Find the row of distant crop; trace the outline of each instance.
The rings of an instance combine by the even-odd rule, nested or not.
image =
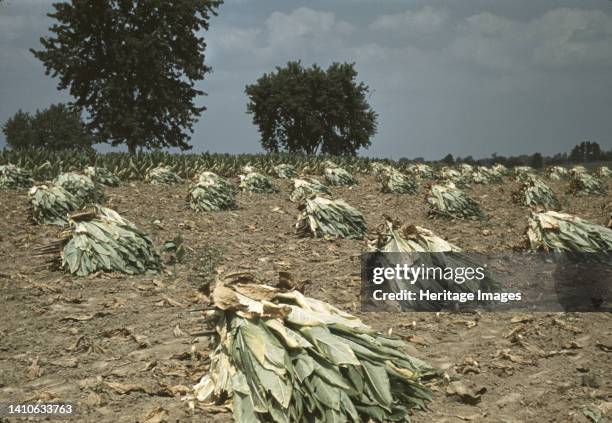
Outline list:
[[[149,170],[161,165],[168,166],[182,178],[191,178],[203,169],[225,176],[235,176],[241,173],[241,167],[250,164],[265,173],[272,173],[274,166],[283,163],[294,165],[298,171],[313,174],[322,174],[325,160],[331,160],[338,165],[353,173],[360,173],[368,171],[371,160],[366,158],[347,156],[306,156],[294,154],[215,154],[211,153],[193,154],[174,154],[162,152],[150,152],[133,155],[126,153],[105,153],[74,151],[46,151],[42,149],[28,150],[0,150],[0,164],[13,164],[30,171],[35,179],[44,180],[53,178],[63,172],[80,170],[87,166],[105,167],[123,180],[143,179]]]

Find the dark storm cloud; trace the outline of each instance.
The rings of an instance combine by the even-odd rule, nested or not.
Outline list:
[[[279,1],[229,0],[223,5],[207,36],[207,59],[215,71],[199,86],[209,94],[199,100],[209,108],[196,126],[193,141],[195,151],[259,152],[258,135],[245,111],[244,86],[256,80],[263,73],[290,60],[300,59],[306,64],[327,65],[334,61],[355,61],[360,77],[372,88],[371,103],[380,115],[379,132],[367,154],[377,156],[438,158],[446,154],[484,156],[495,152],[503,154],[567,152],[576,142],[589,139],[611,148],[612,118],[612,1],[527,1],[523,0],[403,1],[346,0],[297,2]],[[14,0],[0,8],[0,121],[4,121],[18,109],[33,110],[68,98],[55,90],[55,82],[43,74],[42,66],[28,52],[51,23],[45,16],[51,2]]]

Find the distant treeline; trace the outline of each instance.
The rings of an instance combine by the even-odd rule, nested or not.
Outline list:
[[[450,153],[440,160],[435,160],[432,162],[440,162],[447,165],[465,163],[473,165],[491,165],[497,163],[503,164],[508,167],[521,166],[530,166],[536,168],[541,168],[546,166],[582,163],[607,162],[612,161],[612,149],[604,151],[597,142],[584,141],[578,144],[568,153],[559,153],[552,156],[545,156],[540,153],[535,153],[531,155],[505,156],[494,154],[490,157],[485,158],[475,159],[471,156],[461,157],[455,157]],[[428,162],[419,156],[415,159],[401,158],[398,162]]]

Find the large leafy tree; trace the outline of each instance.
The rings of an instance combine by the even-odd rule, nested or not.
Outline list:
[[[37,110],[34,115],[20,110],[3,125],[2,129],[5,135],[7,144],[14,149],[43,148],[49,150],[57,150],[79,148],[90,148],[93,143],[93,138],[87,129],[78,110],[73,109],[63,104],[57,104],[41,111]]]
[[[5,136],[7,145],[15,149],[25,149],[33,146],[35,135],[32,126],[32,116],[28,113],[19,110],[15,115],[10,118],[3,124],[2,129]]]
[[[529,165],[535,169],[541,169],[544,165],[544,159],[541,153],[537,152],[530,156],[529,163]]]
[[[173,147],[188,149],[193,124],[206,108],[195,106],[194,98],[205,93],[195,88],[195,82],[203,79],[210,69],[204,62],[206,44],[200,32],[208,29],[210,17],[215,14],[223,0],[71,0],[67,2],[54,3],[54,12],[48,15],[57,22],[50,28],[52,35],[41,39],[42,50],[31,52],[44,63],[46,73],[59,78],[59,89],[68,89],[75,100],[74,104],[85,110],[88,116],[88,126],[98,138],[109,142],[113,145],[126,144],[130,152],[135,152],[138,147],[148,148]]]
[[[597,161],[602,159],[602,152],[601,148],[597,142],[586,141],[576,145],[571,151],[569,156],[569,160],[574,163],[587,162],[592,162]]]
[[[356,82],[357,72],[353,64],[334,63],[326,71],[316,65],[308,68],[303,67],[300,62],[290,62],[284,67],[277,67],[275,72],[263,75],[257,82],[245,88],[249,99],[246,111],[252,115],[253,123],[257,126],[261,136],[261,144],[266,151],[273,152],[285,151],[312,154],[322,153],[331,154],[348,154],[355,155],[360,148],[368,148],[371,144],[371,138],[377,131],[377,115],[367,102],[369,87],[362,82]]]

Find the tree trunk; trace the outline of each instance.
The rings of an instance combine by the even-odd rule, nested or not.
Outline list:
[[[129,143],[127,144],[128,148],[128,151],[130,155],[132,155],[136,154],[136,145],[133,143]]]

